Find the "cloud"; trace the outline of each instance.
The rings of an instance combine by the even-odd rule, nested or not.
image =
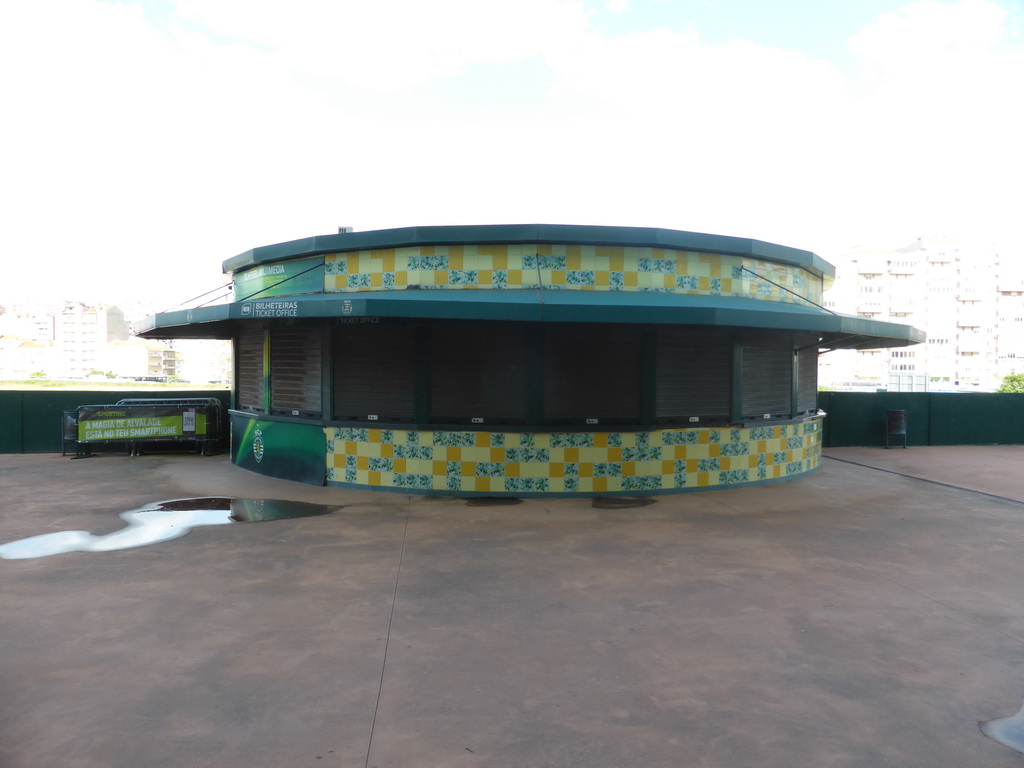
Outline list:
[[[218,284],[221,260],[284,232],[303,235],[302,226],[321,229],[322,206],[298,199],[319,190],[317,179],[324,153],[366,144],[370,137],[367,121],[351,115],[308,84],[293,79],[262,52],[238,42],[224,44],[183,29],[160,30],[152,25],[136,6],[77,0],[49,5],[23,4],[7,16],[0,41],[0,64],[11,76],[0,96],[10,117],[2,126],[5,178],[0,184],[0,200],[10,223],[7,245],[13,255],[6,277],[44,289],[95,295],[115,286],[134,283],[134,294],[180,299]]]
[[[852,154],[861,170],[854,185],[876,191],[878,201],[891,205],[890,218],[927,222],[933,228],[971,230],[971,235],[1014,239],[1019,199],[1016,180],[1024,173],[1024,150],[1018,137],[1024,132],[1024,114],[1012,96],[1024,81],[1024,51],[1007,43],[1008,13],[1004,8],[983,0],[966,0],[949,4],[924,0],[885,15],[853,37],[849,46],[863,66],[864,78],[855,101],[858,117],[850,133]]]
[[[586,12],[582,3],[574,0],[524,0],[484,3],[474,0],[393,0],[325,2],[318,0],[291,0],[285,13],[281,4],[270,0],[178,0],[178,14],[212,32],[248,41],[268,49],[277,62],[293,71],[322,78],[336,79],[355,88],[395,90],[412,88],[436,78],[459,73],[466,65],[493,62],[516,62],[539,55],[586,25]]]
[[[581,141],[598,167],[611,168],[619,183],[607,185],[620,211],[630,210],[630,200],[643,196],[645,211],[665,225],[766,238],[788,235],[791,244],[808,247],[826,213],[820,189],[839,170],[835,139],[844,121],[849,119],[851,86],[845,75],[828,63],[795,53],[736,40],[722,45],[708,44],[694,31],[661,30],[607,38],[591,35],[573,48],[563,48],[547,57],[555,78],[551,93],[555,99],[577,102],[590,121]]]
[[[591,131],[610,143],[608,155],[630,155],[634,188],[646,191],[648,208],[674,224],[777,239],[799,246],[830,248],[865,231],[969,231],[972,236],[1008,237],[1014,233],[1015,180],[1024,172],[1020,136],[1024,134],[1024,114],[1011,96],[1024,81],[1023,52],[1006,44],[1007,11],[985,0],[964,0],[958,3],[917,2],[884,16],[852,37],[851,49],[862,69],[849,75],[830,62],[743,41],[712,46],[695,33],[662,30],[603,38],[591,33],[547,56],[556,80],[551,92],[557,99],[576,100],[595,121]],[[619,173],[629,181],[629,169],[620,166]]]
[[[1004,8],[986,0],[964,0],[954,3],[941,3],[934,0],[918,0],[895,12],[882,15],[851,38],[849,48],[857,57],[869,77],[875,81],[912,79],[918,82],[941,85],[943,80],[964,68],[972,70],[994,52],[1003,39],[1008,12]]]
[[[990,1],[914,2],[850,35],[858,69],[742,40],[712,45],[690,26],[602,35],[590,22],[594,7],[567,0],[480,3],[466,0],[270,4],[237,0],[182,0],[168,17],[154,17],[150,5],[93,0],[8,5],[0,29],[0,99],[9,118],[0,125],[7,284],[42,282],[48,290],[126,290],[178,300],[216,285],[222,260],[251,247],[329,231],[339,224],[365,228],[442,223],[559,222],[662,226],[756,237],[823,252],[885,232],[1012,233],[1016,229],[1024,124],[1015,96],[1024,77],[1024,52],[1006,32],[1017,17]]]

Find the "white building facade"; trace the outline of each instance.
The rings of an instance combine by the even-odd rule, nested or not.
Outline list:
[[[65,301],[55,305],[0,305],[0,380],[18,380],[34,378],[63,379],[83,379],[101,377],[155,381],[183,379],[202,383],[221,382],[230,379],[231,365],[230,343],[219,341],[166,342],[131,338],[131,323],[125,312],[114,306],[97,306],[75,301]],[[140,318],[152,308],[142,308]]]
[[[891,320],[923,329],[929,338],[925,344],[894,350],[835,351],[821,356],[821,386],[840,389],[994,391],[1005,376],[1013,372],[1024,373],[1024,278],[1018,253],[1001,252],[993,247],[978,247],[948,238],[921,238],[905,246],[889,250],[858,248],[838,259],[835,285],[825,294],[825,305],[830,309],[878,320]]]

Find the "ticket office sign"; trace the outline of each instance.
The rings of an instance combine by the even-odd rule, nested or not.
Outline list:
[[[205,439],[207,435],[207,414],[202,407],[148,406],[83,406],[78,408],[78,442],[130,441],[145,440]]]

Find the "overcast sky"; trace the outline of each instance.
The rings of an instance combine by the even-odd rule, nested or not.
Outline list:
[[[171,304],[219,285],[221,261],[253,247],[353,227],[360,230],[412,225],[511,223],[555,223],[653,226],[756,238],[814,251],[831,260],[854,244],[889,242],[894,245],[928,234],[1020,243],[1024,203],[1024,6],[1020,0],[524,0],[62,0],[22,1],[0,8],[0,228],[0,301],[40,297]]]

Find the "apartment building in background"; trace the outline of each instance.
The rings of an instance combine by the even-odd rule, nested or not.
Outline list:
[[[54,342],[57,349],[60,366],[58,376],[64,378],[83,378],[93,371],[102,369],[106,347],[109,342],[128,339],[129,327],[121,310],[116,307],[97,307],[69,300],[55,316],[55,331]]]
[[[913,325],[927,332],[927,343],[899,349],[828,352],[820,357],[820,381],[823,388],[916,391],[993,391],[1010,372],[1024,373],[1024,275],[1020,253],[1003,251],[993,247],[975,246],[950,238],[924,237],[901,247],[890,249],[857,248],[835,260],[837,272],[834,284],[825,294],[825,307],[834,311]]]
[[[145,381],[165,381],[181,378],[202,383],[229,380],[231,367],[230,344],[208,341],[170,342],[132,338],[132,322],[153,313],[152,307],[131,307],[128,314],[117,306],[99,306],[76,301],[65,301],[55,304],[0,305],[0,379],[20,380],[42,376],[51,379],[85,379],[96,376]]]
[[[181,362],[181,354],[166,343],[137,339],[111,341],[105,346],[102,353],[102,364],[99,370],[113,373],[119,377],[147,381],[164,381],[178,378]]]

